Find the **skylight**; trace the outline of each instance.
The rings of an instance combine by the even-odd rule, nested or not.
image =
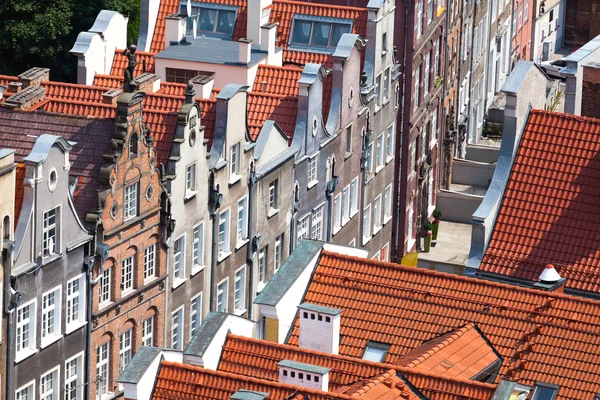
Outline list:
[[[537,382],[534,388],[533,394],[531,398],[533,400],[553,400],[557,397],[558,386],[541,382]]]
[[[198,16],[197,35],[232,37],[235,25],[237,12],[237,7],[206,3],[196,2],[192,2],[192,9],[191,16]],[[191,18],[187,21],[187,31],[191,32],[193,28],[193,22]],[[180,8],[180,13],[186,14],[186,3],[181,3]]]
[[[373,342],[369,341],[367,345],[364,352],[363,356],[363,360],[366,360],[376,362],[382,362],[387,354],[389,348],[389,344],[386,344],[377,342]]]
[[[302,15],[295,15],[293,20],[290,38],[290,44],[294,46],[299,46],[314,47],[318,49],[334,49],[337,45],[341,37],[345,33],[350,33],[352,28],[352,20],[328,18]]]

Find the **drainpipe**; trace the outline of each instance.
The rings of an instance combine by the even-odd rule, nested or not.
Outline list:
[[[91,370],[91,364],[90,360],[91,354],[91,343],[92,321],[92,305],[93,287],[99,282],[100,274],[96,280],[93,280],[92,273],[92,269],[94,261],[94,257],[87,257],[84,262],[86,267],[87,289],[86,320],[87,320],[86,331],[86,351],[87,359],[85,363],[84,382],[90,383],[85,386],[85,392],[84,396],[85,400],[90,399],[90,388],[92,379]],[[101,262],[103,264],[105,260],[103,258]]]
[[[292,214],[290,224],[289,247],[289,253],[286,255],[288,256],[292,253],[295,248],[296,238],[296,218],[298,214],[299,206],[300,206],[299,193],[298,194],[299,189],[295,181],[293,191]]]
[[[254,254],[258,249],[258,245],[260,238],[259,236],[255,237],[252,236],[253,206],[253,198],[254,186],[256,182],[256,175],[254,162],[251,162],[249,169],[248,186],[248,238],[252,238],[248,244],[247,249],[246,265],[247,264],[249,268],[249,281],[247,317],[252,321],[253,315],[254,285]]]
[[[14,355],[14,339],[13,316],[16,305],[13,305],[12,299],[11,269],[12,271],[12,256],[15,244],[13,240],[5,240],[4,243],[5,243],[3,251],[4,267],[4,289],[5,307],[4,311],[7,315],[7,351],[6,374],[5,378],[6,384],[6,398],[12,398],[12,387]]]
[[[361,176],[360,189],[360,215],[363,217],[359,219],[359,232],[361,248],[365,245],[363,232],[364,232],[364,206],[366,175],[365,163],[367,154],[367,147],[372,133],[370,129],[370,122],[368,119],[367,125],[363,139],[362,149],[360,161]]]
[[[437,181],[439,186],[443,180],[444,172],[444,163],[445,133],[447,128],[446,125],[445,100],[447,95],[448,79],[444,79],[444,83],[442,93],[441,109],[442,113],[440,120],[442,128],[441,133],[441,140],[439,140],[438,155]],[[443,52],[444,68],[443,72],[445,76],[447,69],[448,46],[448,37],[450,26],[450,13],[447,7],[446,10],[446,28],[444,38]],[[437,202],[437,195],[436,197],[436,204]]]
[[[211,312],[215,311],[215,300],[214,296],[215,288],[215,277],[217,264],[218,250],[218,241],[217,243],[218,229],[217,212],[221,204],[223,196],[220,192],[220,185],[214,176],[214,172],[211,172],[209,178],[209,199],[208,203],[211,221],[212,221],[211,259],[211,267],[210,288],[209,292],[210,296],[209,307]]]

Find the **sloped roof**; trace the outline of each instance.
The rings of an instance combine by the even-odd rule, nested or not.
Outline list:
[[[546,264],[552,263],[561,276],[567,279],[566,287],[600,293],[600,247],[597,242],[600,231],[600,120],[546,111],[532,110],[524,130],[505,191],[488,248],[483,258],[480,269],[486,272],[537,281]]]
[[[124,84],[124,78],[121,76],[108,75],[96,74],[94,77],[94,83],[93,81],[94,86],[114,89],[115,88],[122,88]]]
[[[459,377],[465,379],[473,379],[501,359],[487,340],[472,322],[425,343],[402,357],[395,365],[403,366],[418,371],[431,372],[443,376]]]
[[[497,379],[513,380],[532,387],[538,381],[559,385],[558,399],[592,399],[600,389],[600,359],[597,355],[600,327],[600,302],[558,293],[552,293],[499,283],[331,253],[324,250],[303,301],[342,310],[339,354],[360,358],[367,343],[373,341],[391,344],[385,361],[393,363],[422,343],[470,322],[476,324],[504,359]],[[297,319],[288,342],[297,346],[299,329]]]
[[[357,382],[349,387],[340,392],[352,397],[357,397],[366,400],[399,400],[404,399],[409,400],[420,400],[421,397],[412,391],[396,374],[395,370],[389,370],[375,377],[367,379]]]
[[[279,344],[271,342],[229,334],[223,348],[218,370],[273,381],[278,381],[278,363],[282,360],[288,360],[330,368],[329,377],[329,386],[331,391],[339,391],[365,379],[382,374],[392,369],[400,373],[429,399],[434,400],[447,400],[459,398],[480,399],[490,399],[496,389],[494,385],[470,381],[458,378],[448,378],[432,373],[415,371],[409,368],[374,362],[350,357],[319,352],[294,346]]]
[[[102,94],[108,90],[104,87],[92,86],[51,81],[45,81],[41,83],[41,87],[45,88],[47,98],[70,100],[80,102],[98,102],[102,103]]]
[[[134,72],[134,76],[138,76],[145,72],[154,73],[155,62],[154,59],[155,52],[149,52],[137,51],[135,52],[137,64]],[[121,77],[123,80],[124,72],[128,65],[128,59],[123,53],[123,49],[116,49],[110,74],[111,75]]]
[[[254,83],[253,92],[260,93],[266,93],[285,96],[298,96],[298,81],[301,77],[303,71],[300,67],[289,66],[283,67],[264,65],[259,65]]]
[[[0,75],[0,85],[7,86],[12,82],[16,82],[18,81],[18,77],[14,76],[2,75]]]
[[[266,120],[272,120],[276,122],[284,132],[291,138],[294,133],[298,108],[298,98],[294,96],[288,96],[274,95],[267,93],[248,92],[248,124],[251,138],[254,142],[257,138],[263,125]]]

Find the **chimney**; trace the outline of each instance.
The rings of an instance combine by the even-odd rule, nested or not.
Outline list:
[[[261,27],[269,22],[270,12],[270,7],[274,1],[271,0],[247,0],[247,37],[253,40],[256,44],[260,44],[261,40]]]
[[[134,79],[138,85],[138,90],[147,93],[156,93],[160,88],[160,78],[158,75],[145,72]]]
[[[281,62],[278,63],[275,59],[275,46],[277,34],[278,23],[269,23],[261,26],[261,30],[260,51],[267,53],[267,64],[272,65],[276,64],[281,65]]]
[[[116,103],[118,98],[122,92],[122,90],[116,89],[112,89],[102,94],[102,99],[104,104],[113,105],[117,104]]]
[[[595,118],[600,118],[600,99],[597,97],[600,90],[600,63],[593,62],[583,66],[582,81],[581,115],[583,116]]]
[[[340,322],[340,316],[342,310],[306,303],[298,305],[300,317],[300,329],[299,346],[306,349],[335,354],[339,354]]]
[[[250,63],[251,55],[251,47],[252,39],[242,38],[238,40],[239,48],[239,63],[242,64],[247,65]]]
[[[289,360],[283,360],[278,363],[279,369],[279,383],[291,384],[315,390],[328,391],[329,375],[330,368],[322,367],[298,362]]]
[[[191,79],[196,95],[201,98],[208,99],[211,97],[214,84],[214,75],[199,75]]]
[[[19,75],[18,76],[19,80],[23,85],[23,89],[30,86],[34,86],[39,87],[42,81],[48,81],[49,79],[50,69],[46,68],[34,67],[30,69]]]
[[[169,15],[165,17],[165,23],[166,27],[165,32],[165,47],[168,47],[172,45],[177,45],[181,43],[185,40],[186,36],[186,16],[175,13]]]
[[[10,82],[8,87],[9,91],[10,92],[14,94],[14,93],[18,93],[21,91],[22,87],[22,83],[20,82]]]
[[[545,268],[542,272],[539,277],[539,281],[533,285],[535,289],[536,288],[541,290],[562,293],[564,292],[564,287],[566,279],[561,277],[552,264],[547,264]]]
[[[238,391],[231,395],[230,399],[233,400],[265,400],[269,395],[269,393],[265,392],[260,392],[241,389],[238,390]]]
[[[29,86],[15,94],[6,100],[5,104],[15,108],[23,109],[27,109],[41,101],[45,99],[45,89],[40,87],[33,86]]]

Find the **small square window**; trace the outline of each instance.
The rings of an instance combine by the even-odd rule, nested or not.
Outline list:
[[[286,377],[288,376],[288,371],[287,370],[283,370],[283,376],[287,376]]]
[[[306,312],[303,313],[303,318],[306,319],[308,319],[308,313]]]
[[[315,314],[311,313],[311,320],[315,320],[315,316],[316,318]]]
[[[318,383],[319,381],[319,376],[315,376],[314,378],[314,382]]]
[[[290,375],[292,378],[295,378],[295,373],[296,372],[292,371],[291,370]]]
[[[312,376],[309,374],[307,374],[306,377],[307,381],[311,381],[312,380]]]
[[[318,320],[320,321],[324,320],[323,319],[322,315],[318,315]]]
[[[326,322],[329,323],[331,322],[331,318],[328,316],[326,316],[325,319]]]
[[[304,379],[304,374],[302,373],[298,373],[298,378],[300,379]]]

